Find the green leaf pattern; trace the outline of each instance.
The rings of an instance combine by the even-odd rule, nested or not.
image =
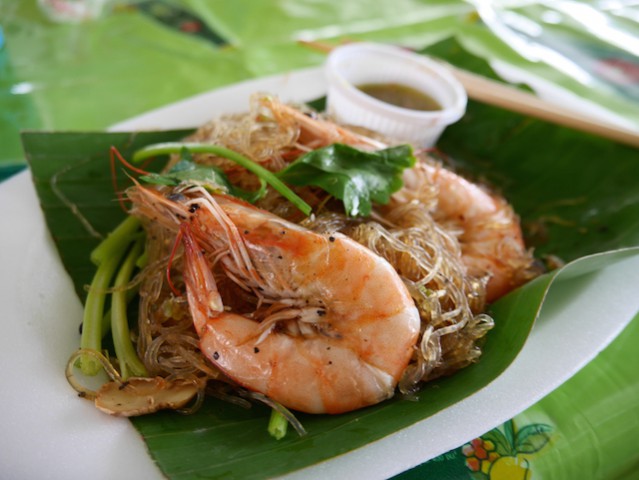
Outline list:
[[[481,437],[485,440],[493,442],[495,446],[495,451],[501,456],[506,456],[512,454],[512,447],[509,443],[505,435],[498,429],[493,429]]]
[[[525,426],[518,431],[515,440],[515,451],[519,453],[532,454],[538,452],[548,444],[551,437],[552,427],[545,424],[531,424]]]

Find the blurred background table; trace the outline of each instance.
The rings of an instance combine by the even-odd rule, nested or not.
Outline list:
[[[77,22],[56,22],[36,0],[3,0],[0,4],[0,179],[6,178],[25,167],[18,133],[25,129],[103,129],[116,122],[166,104],[234,82],[321,64],[326,55],[301,44],[301,40],[334,43],[356,40],[370,40],[420,48],[452,36],[480,58],[503,63],[539,77],[546,85],[563,88],[581,100],[588,111],[628,129],[639,130],[639,3],[635,0],[565,1],[514,1],[396,0],[390,2],[323,0],[281,0],[273,3],[257,0],[153,0],[108,2],[99,18]],[[563,386],[504,426],[499,431],[538,425],[551,426],[546,435],[538,435],[533,453],[513,457],[509,475],[500,478],[517,478],[514,472],[534,474],[534,478],[596,479],[639,478],[639,391],[638,354],[639,322],[637,318],[603,353]],[[492,438],[489,431],[482,439],[457,449],[399,476],[403,478],[489,478],[481,469],[482,455],[490,455]],[[490,478],[506,475],[492,470]],[[551,87],[543,93],[552,97]]]

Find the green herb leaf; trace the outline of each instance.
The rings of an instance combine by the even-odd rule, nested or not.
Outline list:
[[[351,216],[365,216],[370,214],[373,203],[388,204],[391,195],[403,185],[401,175],[404,170],[414,165],[415,160],[410,146],[402,145],[374,152],[367,152],[342,144],[334,144],[305,154],[279,173],[278,177],[287,183],[298,186],[318,186],[344,202],[346,213]]]
[[[257,195],[264,194],[265,182],[297,207],[300,211],[306,215],[310,215],[311,211],[311,207],[279,179],[276,175],[250,159],[230,149],[217,145],[194,143],[167,142],[147,146],[135,152],[133,159],[135,163],[145,159],[161,155],[180,153],[185,150],[191,153],[207,153],[216,155],[231,160],[256,175],[260,180],[262,186]]]
[[[213,190],[221,188],[227,192],[230,188],[230,184],[225,174],[219,169],[213,166],[198,164],[193,161],[192,156],[185,147],[180,152],[180,159],[167,173],[152,173],[140,177],[141,180],[150,183],[172,186],[176,186],[183,182],[194,182],[208,187]]]
[[[180,153],[181,157],[179,161],[167,172],[163,174],[153,173],[139,177],[139,179],[148,183],[170,186],[176,186],[182,183],[191,183],[201,185],[211,191],[221,191],[243,199],[252,203],[263,197],[266,191],[266,182],[260,178],[261,187],[257,190],[253,192],[244,190],[233,185],[228,179],[227,175],[220,169],[212,165],[196,164],[187,148],[183,148]]]

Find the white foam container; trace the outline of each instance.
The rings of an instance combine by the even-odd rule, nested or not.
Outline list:
[[[445,128],[460,119],[465,112],[468,97],[463,87],[441,63],[398,47],[372,43],[354,43],[335,48],[330,54],[325,65],[325,74],[328,82],[327,101],[327,112],[342,123],[368,128],[391,138],[412,143],[417,146],[430,147],[434,145]],[[357,86],[381,83],[394,83],[413,88],[433,98],[442,106],[441,110],[421,111],[398,107],[376,99],[362,92]]]

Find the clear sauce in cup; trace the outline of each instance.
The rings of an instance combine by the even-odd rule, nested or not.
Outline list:
[[[372,97],[383,102],[399,107],[413,110],[428,111],[434,111],[439,110],[443,107],[431,96],[414,88],[397,83],[371,83],[357,86],[359,90]]]
[[[420,147],[431,147],[436,143],[444,128],[460,119],[465,112],[467,96],[463,87],[447,68],[439,62],[401,48],[380,44],[361,42],[335,48],[328,57],[325,67],[328,82],[327,101],[327,112],[341,123],[364,127],[398,141],[405,141]],[[422,108],[415,104],[421,102],[428,104]]]

